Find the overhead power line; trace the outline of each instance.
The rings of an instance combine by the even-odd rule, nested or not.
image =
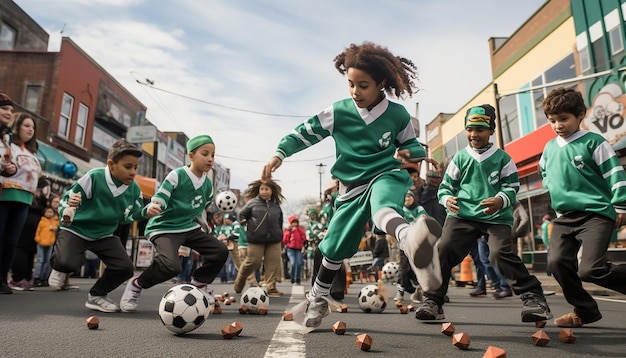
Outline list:
[[[165,89],[154,86],[153,83],[147,82],[142,82],[139,80],[135,81],[140,84],[162,92],[163,92],[183,98],[194,101],[218,107],[237,111],[254,114],[269,116],[277,117],[298,118],[309,118],[310,116],[299,115],[285,114],[272,113],[250,110],[229,106],[193,97],[178,93]]]

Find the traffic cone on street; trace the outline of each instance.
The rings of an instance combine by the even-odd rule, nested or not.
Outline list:
[[[459,281],[462,282],[469,283],[473,283],[474,281],[474,276],[472,266],[472,260],[470,256],[469,255],[464,258],[464,259],[461,264],[461,268],[459,277]]]

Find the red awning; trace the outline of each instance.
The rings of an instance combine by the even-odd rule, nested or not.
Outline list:
[[[135,180],[139,185],[141,189],[143,197],[146,198],[150,198],[155,194],[156,190],[156,180],[152,178],[138,175],[135,178]]]
[[[520,179],[522,178],[538,172],[539,170],[539,166],[538,168],[539,162],[538,164],[539,160],[535,160],[531,162],[518,167],[518,175]]]

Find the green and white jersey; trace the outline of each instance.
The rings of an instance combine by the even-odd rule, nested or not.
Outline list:
[[[457,197],[457,204],[459,208],[458,214],[449,213],[447,214],[463,219],[496,224],[513,225],[512,205],[514,204],[520,186],[518,176],[517,167],[508,154],[495,146],[480,154],[475,151],[469,146],[456,153],[448,166],[438,191],[439,202],[445,206],[446,200],[450,197]],[[503,201],[503,208],[492,214],[484,213],[485,208],[480,205],[481,201],[491,197],[501,197]]]
[[[400,161],[394,158],[397,149],[409,149],[411,158],[425,158],[425,151],[422,145],[418,142],[407,110],[400,104],[384,99],[370,111],[364,108],[358,108],[351,97],[337,102],[331,106],[297,126],[294,131],[281,139],[278,146],[276,156],[283,159],[320,142],[327,137],[332,136],[335,142],[336,152],[336,160],[330,172],[345,184],[356,183],[371,179],[381,173],[400,168]]]
[[[421,205],[418,205],[411,209],[405,206],[403,208],[403,217],[408,223],[412,223],[414,221],[419,217],[423,215],[427,215],[428,217],[428,213],[425,210]]]
[[[540,171],[543,178],[543,185],[549,192],[553,209],[560,214],[570,211],[581,211],[594,212],[612,219],[616,220],[616,212],[626,213],[626,175],[614,151],[603,136],[585,130],[581,130],[564,139],[558,136],[547,143],[539,163]]]
[[[242,233],[245,235],[245,232],[241,225],[238,221],[233,221],[230,225],[226,224],[221,225],[220,232],[220,234],[224,234],[229,240],[238,241]]]
[[[146,237],[150,238],[155,235],[167,233],[178,233],[187,232],[199,227],[198,223],[194,221],[195,218],[201,216],[206,206],[211,203],[213,193],[212,188],[212,182],[204,173],[200,178],[192,173],[189,167],[185,166],[176,169],[169,173],[155,195],[153,196],[152,201],[157,202],[161,205],[162,209],[161,213],[149,219],[148,223],[145,230]]]
[[[64,194],[59,205],[59,215],[63,218],[63,214],[68,205],[69,196],[72,192],[81,194],[81,204],[76,208],[73,220],[70,225],[60,224],[60,229],[69,231],[86,240],[95,240],[111,236],[117,228],[120,223],[128,223],[147,218],[140,187],[134,180],[130,185],[123,184],[112,176],[108,167],[92,169],[72,185]]]

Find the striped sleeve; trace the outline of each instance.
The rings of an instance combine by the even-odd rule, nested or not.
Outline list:
[[[614,151],[606,141],[603,141],[594,151],[592,156],[594,161],[598,165],[603,177],[611,191],[611,202],[618,213],[626,213],[626,175],[622,166]]]

